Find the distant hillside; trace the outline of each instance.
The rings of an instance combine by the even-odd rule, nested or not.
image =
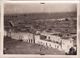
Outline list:
[[[35,29],[46,30],[54,30],[58,32],[67,33],[67,32],[70,33],[76,33],[77,29],[77,14],[75,13],[34,13],[30,14],[14,14],[10,15],[12,14],[8,15],[5,15],[4,18],[4,25],[6,26],[10,26],[9,21],[12,21],[14,25],[20,28],[21,29],[22,29],[26,26],[27,26],[31,27]],[[59,18],[57,19],[62,18],[70,18],[70,20],[66,21],[59,21],[55,19]]]
[[[35,19],[33,20],[40,19],[53,19],[62,18],[73,17],[77,17],[77,13],[75,12],[67,12],[65,13],[34,13],[22,14],[5,14],[5,18],[6,16],[7,18],[11,16],[12,17],[16,18],[17,20],[17,18],[21,20],[22,19]]]

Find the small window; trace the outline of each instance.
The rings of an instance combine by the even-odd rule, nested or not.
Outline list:
[[[56,47],[59,48],[59,46]]]
[[[72,43],[71,39],[70,42],[71,43]]]
[[[51,47],[51,44],[48,45]]]
[[[42,35],[41,34],[40,39],[45,40],[46,38],[46,36]]]
[[[50,37],[47,38],[50,40]]]
[[[47,43],[46,44],[47,46]]]
[[[56,44],[55,47],[56,49]]]

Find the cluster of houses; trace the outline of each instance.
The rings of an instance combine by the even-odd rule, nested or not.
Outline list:
[[[8,31],[4,31],[4,36],[7,36],[12,38],[13,39],[17,40],[21,40],[25,42],[37,44],[42,45],[46,47],[57,49],[60,51],[70,52],[69,51],[69,49],[74,46],[73,43],[74,39],[71,38],[73,37],[66,38],[68,39],[64,38],[61,38],[60,36],[52,34],[53,33],[44,32],[46,31],[40,32],[36,32],[36,34],[25,32],[20,32]]]
[[[35,43],[42,45],[46,46],[44,47],[54,48],[58,49],[58,50],[67,52],[68,53],[70,48],[73,47],[73,42],[74,42],[72,38],[66,38],[68,39],[64,38],[61,38],[60,36],[52,34],[52,33],[42,32],[40,35],[36,35],[35,38]],[[43,37],[43,38],[42,39],[42,37]]]

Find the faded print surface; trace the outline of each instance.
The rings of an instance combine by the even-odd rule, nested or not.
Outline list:
[[[61,4],[54,3],[56,4],[52,3],[29,3],[25,4],[27,3],[21,4],[14,3],[12,4],[5,4],[4,14],[5,12],[4,21],[4,29],[5,27],[4,32],[5,32],[4,37],[4,54],[33,54],[48,55],[48,54],[53,55],[76,55],[77,51],[77,25],[76,27],[77,21],[77,13],[76,4],[66,3],[59,3]]]

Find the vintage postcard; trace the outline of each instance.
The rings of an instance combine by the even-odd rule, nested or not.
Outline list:
[[[9,3],[5,3],[4,6],[4,39],[3,44],[4,42],[3,49],[3,53],[6,54],[12,55],[13,54],[18,54],[35,55],[77,55],[77,4],[75,3],[11,3],[13,4]]]

